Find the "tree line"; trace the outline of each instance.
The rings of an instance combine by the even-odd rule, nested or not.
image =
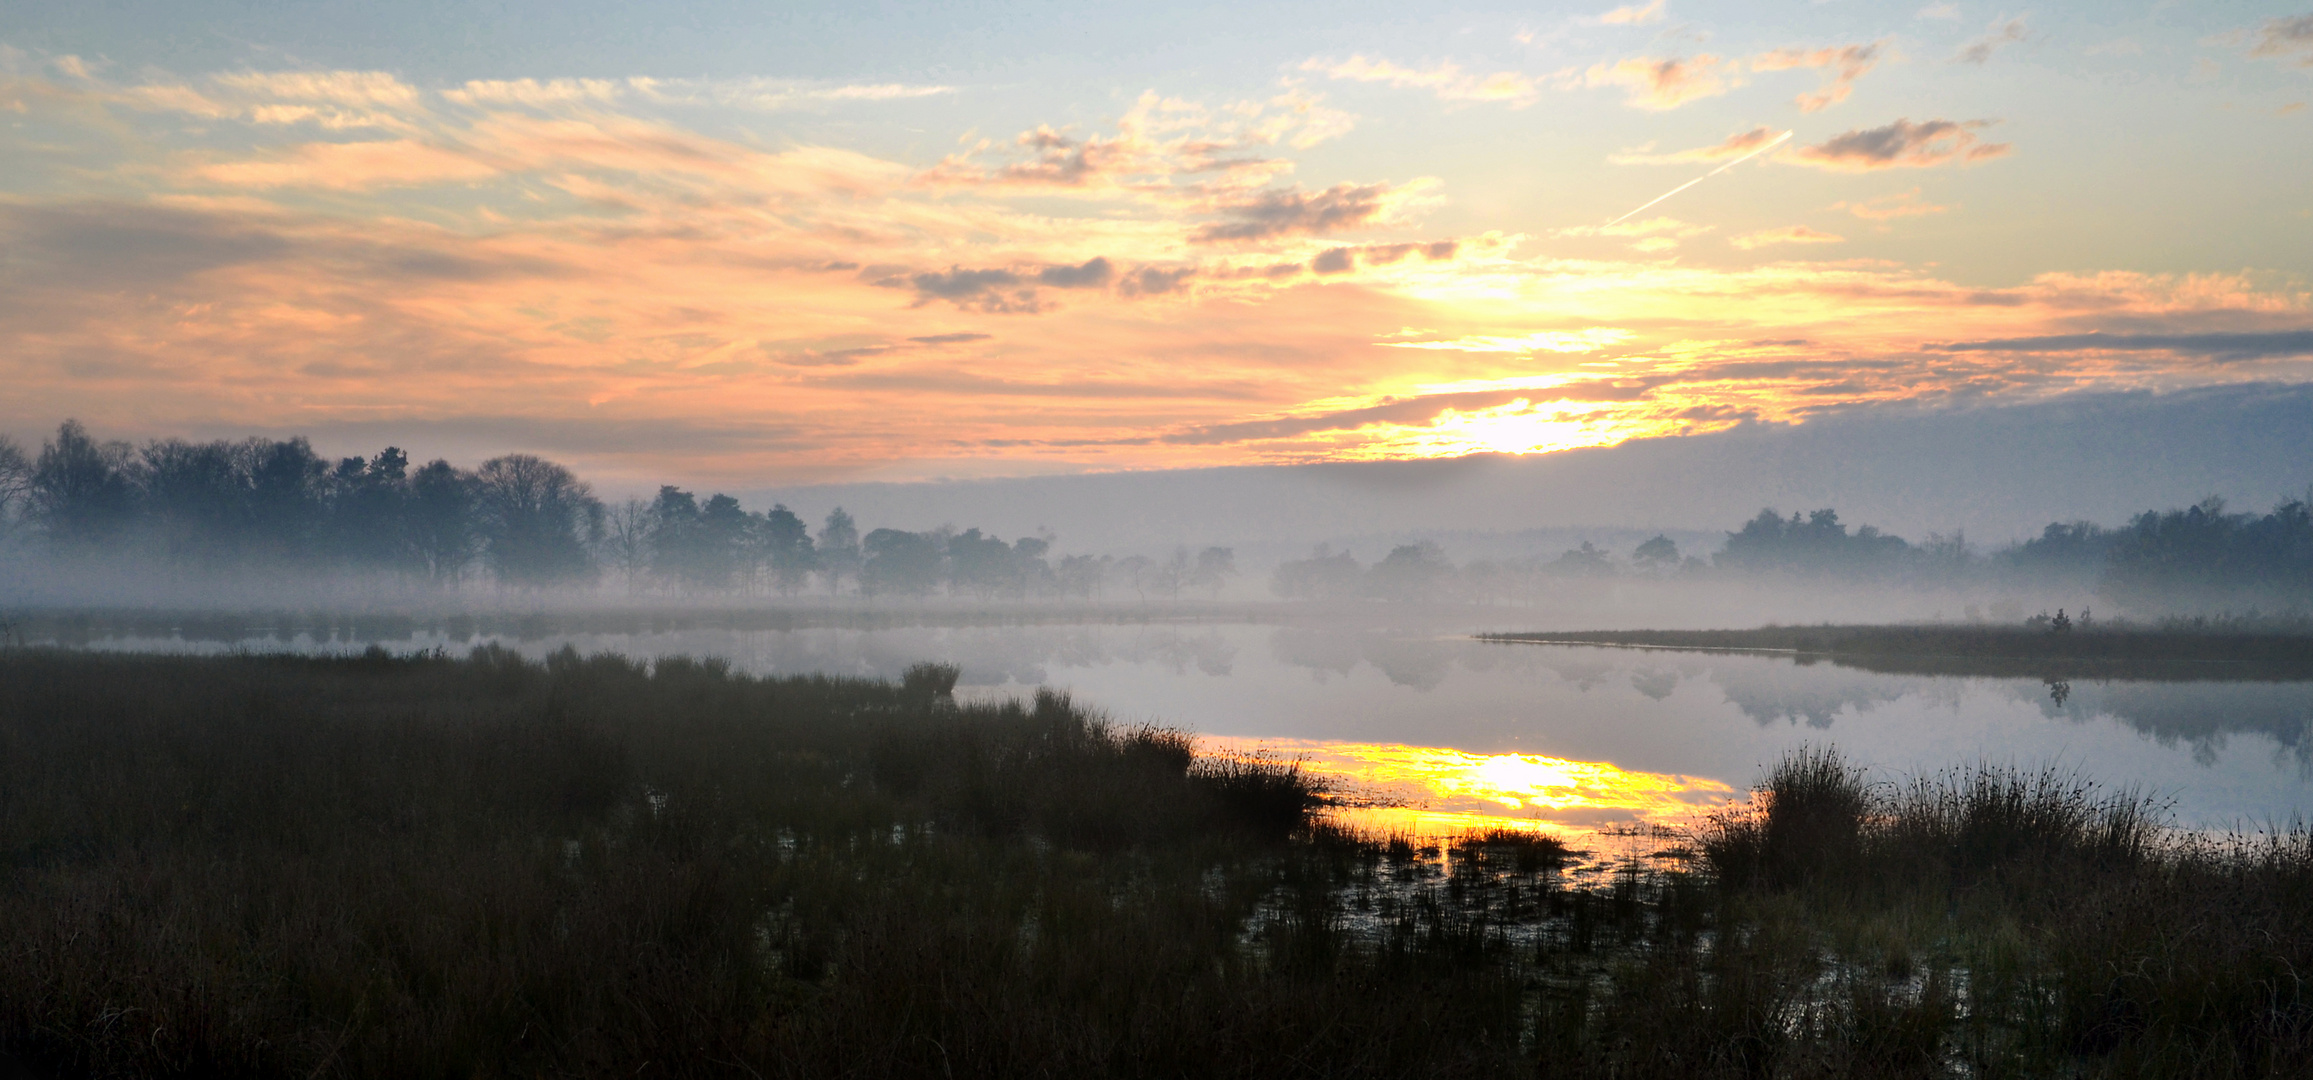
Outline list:
[[[1129,591],[1141,599],[1215,593],[1236,571],[1229,547],[1176,548],[1169,557],[1052,554],[1049,535],[1005,541],[978,529],[868,530],[838,506],[815,531],[784,504],[750,513],[730,494],[697,495],[669,484],[652,497],[609,505],[567,467],[526,453],[497,456],[468,471],[440,458],[417,466],[403,449],[390,446],[369,457],[322,458],[305,439],[101,441],[70,419],[34,454],[0,436],[0,545],[52,559],[129,558],[193,574],[284,569],[318,574],[367,573],[443,589],[484,583],[517,588],[597,586],[686,595],[796,595],[810,590],[871,596],[1098,597]]]
[[[1682,581],[1754,579],[1897,584],[1925,588],[2032,585],[2089,590],[2123,607],[2290,610],[2313,608],[2313,506],[2304,499],[2286,499],[2266,514],[2228,512],[2224,500],[2212,497],[2189,508],[2144,511],[2117,528],[2084,521],[2051,523],[2036,537],[1986,553],[1973,549],[1959,529],[1915,543],[1868,525],[1850,529],[1831,507],[1785,516],[1770,507],[1727,534],[1719,549],[1707,557],[1681,552],[1673,539],[1657,534],[1620,557],[1587,541],[1554,557],[1455,564],[1433,543],[1400,544],[1370,566],[1321,544],[1308,558],[1282,562],[1271,577],[1271,591],[1280,598],[1512,602],[1549,591],[1567,579],[1647,578]]]

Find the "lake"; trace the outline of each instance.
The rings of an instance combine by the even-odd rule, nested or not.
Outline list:
[[[2171,799],[2180,825],[2252,829],[2313,815],[2313,680],[2239,678],[2052,681],[2031,678],[1887,674],[1787,656],[1489,643],[1435,625],[1411,630],[1355,621],[1151,621],[1000,625],[764,626],[679,620],[608,627],[551,618],[520,625],[390,622],[363,628],[261,630],[237,624],[191,632],[83,627],[69,641],[92,648],[183,651],[357,651],[373,643],[398,651],[499,642],[536,657],[570,645],[585,653],[715,656],[755,674],[824,673],[892,678],[918,660],[949,661],[962,667],[959,698],[987,701],[1053,687],[1125,721],[1189,728],[1218,749],[1298,757],[1365,807],[1348,814],[1380,827],[1435,831],[1504,823],[1535,823],[1578,834],[1617,824],[1673,821],[1741,794],[1766,765],[1799,744],[1833,744],[1882,780],[1981,761],[2056,768]]]

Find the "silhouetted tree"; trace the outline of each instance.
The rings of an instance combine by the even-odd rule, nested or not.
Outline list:
[[[477,518],[478,486],[476,479],[438,458],[418,470],[410,478],[404,536],[415,562],[435,585],[455,584],[480,552],[484,534]]]
[[[639,591],[653,554],[650,539],[653,527],[652,504],[636,498],[629,498],[607,512],[604,539],[605,560],[618,571],[629,592]]]
[[[76,419],[62,422],[55,439],[45,445],[35,464],[32,477],[32,504],[36,518],[50,541],[65,548],[85,548],[114,538],[129,524],[134,510],[135,488],[129,472],[133,450],[126,442],[97,443]]]
[[[844,578],[858,578],[862,557],[858,530],[852,517],[839,506],[833,509],[827,517],[819,534],[815,554],[831,594],[840,593]]]
[[[2287,500],[2266,515],[2228,514],[2223,500],[2212,497],[2188,509],[2139,514],[2128,526],[2111,534],[2099,591],[2139,608],[2245,607],[2286,608],[2313,604],[2313,508],[2301,500]]]
[[[1721,566],[1740,570],[1853,574],[1894,569],[1911,549],[1904,539],[1881,534],[1874,526],[1863,526],[1851,535],[1834,510],[1826,508],[1785,519],[1769,508],[1732,534],[1714,560]]]
[[[1052,541],[1047,537],[1021,537],[1013,542],[1012,563],[1016,576],[1019,595],[1036,595],[1050,592],[1055,584],[1053,572],[1046,560]]]
[[[1660,533],[1639,545],[1632,551],[1631,560],[1636,567],[1651,573],[1665,573],[1678,567],[1681,562],[1681,555],[1675,542]]]
[[[1237,576],[1233,548],[1217,547],[1204,548],[1198,553],[1194,569],[1190,573],[1189,584],[1195,587],[1209,589],[1217,600],[1227,578]]]
[[[1018,577],[1012,565],[1012,550],[1009,544],[995,537],[983,535],[979,529],[971,528],[949,539],[946,546],[951,587],[954,591],[984,597],[1011,593]]]
[[[240,557],[259,524],[250,491],[252,470],[263,441],[194,443],[173,439],[151,442],[140,452],[142,501],[148,528],[157,535],[164,555],[177,562],[198,564],[221,562]]]
[[[418,565],[406,533],[410,481],[407,454],[390,445],[366,461],[355,456],[342,459],[330,475],[329,529],[334,549],[356,566],[410,571]]]
[[[562,466],[524,453],[490,459],[476,471],[475,482],[486,555],[493,571],[503,582],[532,587],[568,582],[584,577],[591,569],[587,553],[591,537],[600,535],[604,510],[587,485]]]
[[[1367,573],[1368,592],[1377,597],[1399,601],[1414,601],[1437,598],[1443,584],[1451,577],[1452,567],[1435,543],[1424,542],[1396,546]]]
[[[1281,597],[1293,599],[1337,599],[1357,594],[1364,576],[1364,569],[1348,551],[1334,553],[1329,545],[1319,544],[1308,559],[1282,562],[1274,571],[1271,583],[1272,592]]]
[[[2116,535],[2093,522],[2078,521],[2070,523],[2049,523],[2040,535],[2004,552],[2000,558],[2005,565],[2033,579],[2046,580],[2052,579],[2083,584],[2093,581],[2103,570]]]
[[[1154,569],[1154,580],[1158,586],[1169,598],[1177,601],[1181,588],[1189,583],[1195,566],[1185,545],[1176,546],[1170,557]]]
[[[1546,568],[1553,574],[1572,577],[1605,577],[1614,575],[1615,569],[1608,554],[1586,539],[1576,549],[1566,550]]]
[[[1145,603],[1147,598],[1147,591],[1156,572],[1157,564],[1147,556],[1135,554],[1118,560],[1114,563],[1113,569],[1119,580],[1134,590],[1137,599]]]
[[[665,581],[682,585],[694,584],[702,574],[701,566],[707,561],[706,538],[697,503],[693,495],[672,485],[661,485],[650,509],[651,523],[650,545],[653,571]]]
[[[322,533],[323,511],[321,484],[329,465],[315,453],[304,436],[282,441],[262,442],[256,446],[249,479],[250,501],[255,523],[247,554],[280,563],[304,560],[315,553]]]
[[[1107,555],[1080,555],[1063,556],[1055,569],[1056,589],[1062,595],[1090,599],[1098,595],[1114,568],[1115,561]]]
[[[652,566],[660,576],[694,590],[716,590],[730,587],[735,574],[748,568],[755,550],[754,536],[757,520],[748,515],[733,496],[713,494],[702,507],[690,493],[670,485],[661,487],[650,509]]]
[[[777,504],[760,519],[758,529],[759,544],[772,573],[775,585],[783,594],[792,595],[800,591],[817,565],[813,544],[805,523],[783,504]]]
[[[29,513],[29,502],[32,491],[33,466],[30,458],[16,442],[0,434],[0,546],[13,539],[20,524]]]
[[[942,569],[942,545],[937,535],[879,528],[867,533],[862,542],[863,560],[860,576],[861,591],[867,595],[927,596],[939,586]]]
[[[713,495],[700,507],[699,520],[702,539],[696,582],[708,588],[727,588],[735,575],[746,569],[754,546],[750,538],[757,520],[748,516],[734,496],[718,493]]]

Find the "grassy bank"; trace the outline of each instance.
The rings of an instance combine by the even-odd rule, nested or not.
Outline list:
[[[1877,788],[1831,755],[1786,761],[1760,796],[1689,835],[1640,838],[1661,852],[1588,877],[1564,873],[1565,851],[1520,834],[1471,837],[1437,851],[1312,826],[1317,791],[1286,764],[1201,758],[1179,732],[1112,726],[1066,698],[960,707],[944,694],[953,670],[921,667],[901,683],[739,677],[712,663],[558,656],[540,665],[488,648],[468,658],[175,658],[0,649],[0,1049],[58,1075],[467,1076],[1374,1076],[2291,1075],[2313,1054],[2313,1012],[2291,972],[2313,972],[2313,855],[2303,834],[2226,845],[2174,835],[2153,806],[2062,779],[1981,770]]]
[[[2295,624],[2277,628],[2237,628],[2225,625],[2100,626],[2056,632],[2044,628],[1941,624],[1774,626],[1745,630],[1649,630],[1492,633],[1479,636],[1484,640],[1718,651],[1784,652],[1889,672],[2072,677],[2076,678],[2150,676],[2172,679],[2256,677],[2303,678],[2313,674],[2313,632]]]

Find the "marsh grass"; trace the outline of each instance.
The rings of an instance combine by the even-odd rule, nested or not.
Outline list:
[[[1494,969],[1386,968],[1348,946],[1333,916],[1331,863],[1305,821],[1316,791],[1290,763],[1200,758],[1183,732],[1114,725],[1058,694],[995,705],[958,705],[939,679],[748,679],[713,661],[634,662],[562,652],[538,664],[486,647],[467,657],[137,657],[36,650],[0,652],[0,1050],[62,1075],[409,1076],[588,1075],[1454,1075],[1516,1067],[1516,985]],[[1287,911],[1248,941],[1245,930],[1263,909]]]
[[[715,661],[519,656],[485,647],[466,657],[140,657],[41,650],[0,650],[0,1050],[59,1076],[556,1076],[2300,1076],[2313,1056],[2313,1013],[2297,973],[2313,971],[2313,838],[2301,829],[2219,840],[2176,833],[2159,804],[2067,775],[1982,766],[1881,785],[1827,747],[1770,768],[1756,797],[1667,848],[1650,832],[1627,858],[1588,857],[1543,834],[1511,830],[1430,839],[1360,835],[1311,817],[1326,795],[1290,760],[1202,755],[1183,731],[1116,724],[1058,693],[992,705],[957,703],[950,670],[918,669],[899,682],[739,676]]]
[[[1712,816],[1697,832],[1696,845],[1725,890],[1721,927],[1813,926],[1806,952],[1825,958],[1831,980],[1812,997],[1812,1013],[1865,1024],[1882,1043],[1902,1029],[1914,1032],[1886,1045],[1933,1048],[1936,1053],[1909,1059],[1927,1073],[1958,1063],[1980,1073],[2027,1072],[2162,1076],[2305,1075],[2313,1066],[2313,1001],[2302,978],[2313,958],[2313,834],[2300,825],[2251,836],[2214,837],[2175,830],[2163,803],[2134,790],[2105,788],[2076,774],[1981,764],[1879,785],[1827,747],[1796,750],[1768,771],[1753,799]]]

